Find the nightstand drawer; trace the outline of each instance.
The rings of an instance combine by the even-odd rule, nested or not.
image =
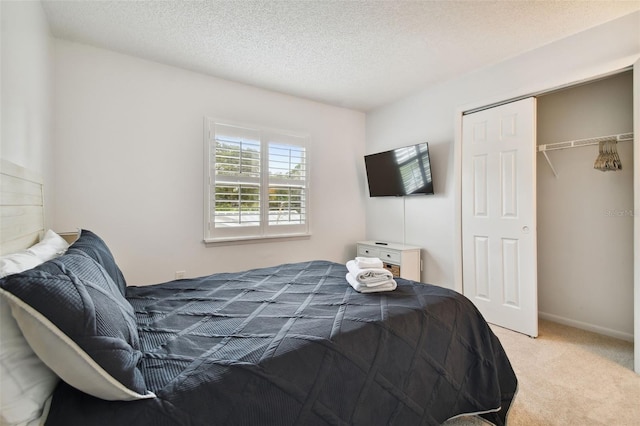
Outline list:
[[[401,253],[397,251],[393,251],[381,250],[379,252],[379,258],[384,262],[389,262],[399,264],[401,263]]]
[[[360,245],[358,245],[357,255],[359,256],[366,257],[380,257],[380,252],[378,249],[366,246]]]

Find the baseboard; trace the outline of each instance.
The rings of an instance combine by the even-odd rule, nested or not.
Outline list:
[[[592,332],[627,341],[632,342],[634,341],[634,337],[632,333],[627,333],[587,323],[539,311],[538,314],[539,318],[580,329]]]

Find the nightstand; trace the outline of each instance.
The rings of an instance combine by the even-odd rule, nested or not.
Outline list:
[[[388,242],[376,241],[361,241],[357,243],[357,256],[366,257],[376,257],[381,259],[385,268],[393,273],[394,277],[398,277],[421,282],[421,247]]]

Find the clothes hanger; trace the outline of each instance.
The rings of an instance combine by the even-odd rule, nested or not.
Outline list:
[[[601,171],[613,171],[622,169],[622,164],[617,149],[617,140],[611,139],[599,142],[599,154],[594,163],[594,168]]]

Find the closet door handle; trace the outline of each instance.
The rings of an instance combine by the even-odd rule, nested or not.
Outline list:
[[[525,226],[522,227],[522,232],[526,234],[528,234],[530,229],[529,228],[529,227],[525,225]]]

